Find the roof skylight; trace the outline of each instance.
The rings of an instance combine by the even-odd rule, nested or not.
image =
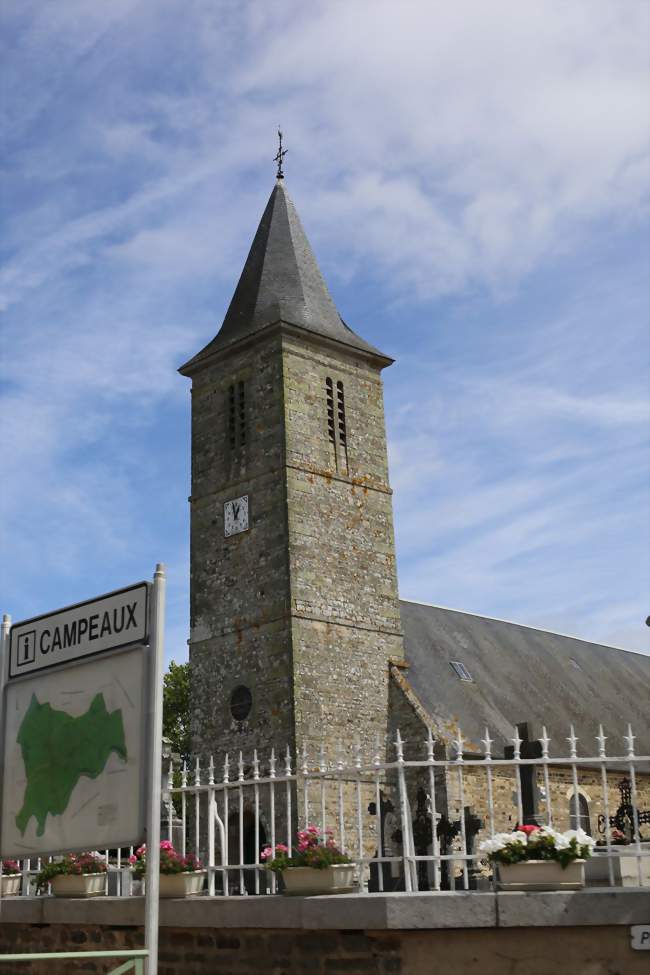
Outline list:
[[[469,682],[473,682],[473,679],[470,673],[463,663],[459,661],[450,661],[450,664],[456,673],[460,680]]]

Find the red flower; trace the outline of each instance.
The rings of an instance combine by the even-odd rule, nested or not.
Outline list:
[[[521,825],[517,826],[517,831],[521,831],[528,835],[540,829],[539,825],[530,824],[532,825]]]

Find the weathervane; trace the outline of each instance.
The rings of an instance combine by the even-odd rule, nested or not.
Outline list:
[[[279,148],[274,160],[277,164],[277,170],[276,179],[284,179],[284,174],[282,168],[283,160],[288,150],[282,148],[282,133],[280,128],[278,128]]]

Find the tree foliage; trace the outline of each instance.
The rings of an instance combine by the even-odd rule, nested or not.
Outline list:
[[[171,661],[167,672],[164,677],[163,694],[163,735],[170,740],[173,752],[179,753],[182,761],[189,762],[191,751],[190,716],[190,678],[189,663],[177,664]]]

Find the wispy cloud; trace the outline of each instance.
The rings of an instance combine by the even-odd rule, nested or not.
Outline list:
[[[287,134],[289,185],[345,318],[400,361],[387,377],[402,592],[465,606],[575,622],[585,634],[634,633],[646,563],[638,547],[645,507],[647,299],[639,255],[647,206],[647,4],[601,0],[496,0],[488,5],[405,3],[390,2],[237,4],[196,0],[26,3],[5,6],[3,36],[5,229],[1,247],[3,482],[4,551],[12,552],[4,597],[18,615],[119,583],[163,557],[170,563],[173,642],[179,644],[186,625],[188,449],[187,394],[175,367],[216,333],[271,184],[274,128],[280,120]],[[580,602],[586,586],[594,603]]]
[[[498,342],[479,361],[436,361],[431,351],[420,365],[410,361],[398,398],[401,408],[391,414],[391,467],[395,495],[401,591],[406,596],[577,633],[650,650],[645,620],[650,579],[650,493],[649,404],[643,393],[644,369],[638,370],[638,326],[642,325],[645,300],[641,291],[628,291],[626,341],[621,336],[605,350],[589,343],[590,336],[607,334],[608,320],[617,310],[620,278],[587,301],[568,296],[570,331],[566,308],[559,307],[550,319],[531,310],[526,334],[516,330],[520,307],[505,308],[500,328],[513,353],[502,361]]]

